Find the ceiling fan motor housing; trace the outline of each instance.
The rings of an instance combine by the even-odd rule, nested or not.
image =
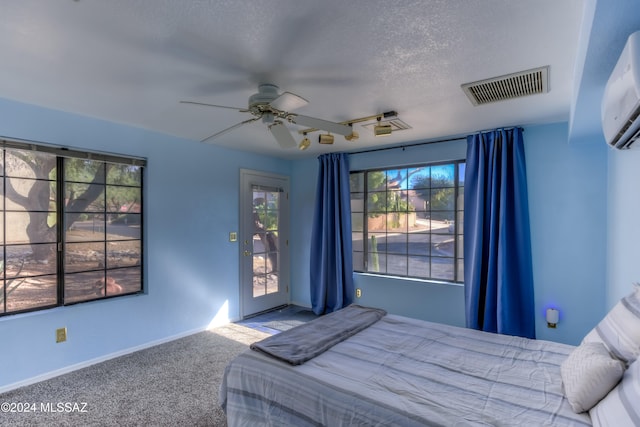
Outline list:
[[[278,87],[274,85],[270,84],[261,84],[259,87],[259,91],[249,97],[249,108],[259,105],[269,104],[274,100],[279,97],[278,91]]]

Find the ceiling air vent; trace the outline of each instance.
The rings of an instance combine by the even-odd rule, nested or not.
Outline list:
[[[538,68],[524,71],[474,82],[460,85],[472,103],[477,106],[483,104],[536,94],[544,93],[548,92],[548,80],[549,66],[546,66]]]

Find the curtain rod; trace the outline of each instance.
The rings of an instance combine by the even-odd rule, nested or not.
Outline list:
[[[51,154],[62,157],[77,158],[81,159],[101,161],[139,166],[146,166],[146,159],[140,157],[120,155],[94,151],[70,149],[62,146],[47,143],[0,136],[0,148],[5,148],[34,151]]]
[[[416,143],[383,147],[350,152],[347,153],[350,155],[382,151],[398,149],[402,149],[425,145],[462,140],[466,140],[467,139],[466,135],[461,137],[452,138],[437,140],[429,141],[425,141]],[[521,128],[524,133],[524,129],[519,126],[514,126],[510,127],[504,127],[498,128],[493,130],[503,130]],[[483,130],[471,133],[470,135],[474,134],[487,132],[492,130]]]
[[[466,140],[466,137],[459,137],[455,138],[443,139],[441,140],[427,141],[409,144],[399,145],[384,147],[363,150],[352,152],[348,152],[349,155],[359,154],[366,153],[398,149],[403,149],[418,146],[433,144],[438,143],[455,141],[460,140]]]

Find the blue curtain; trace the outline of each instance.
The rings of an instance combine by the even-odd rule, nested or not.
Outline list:
[[[535,317],[528,204],[525,158],[522,129],[516,128],[507,130],[502,129],[468,136],[464,198],[464,264],[466,321],[467,327],[497,333],[535,338]]]
[[[313,312],[318,315],[338,310],[352,303],[354,294],[352,254],[349,172],[348,155],[342,154],[328,154],[319,156],[319,169],[317,182],[316,199],[311,240],[310,263],[310,272],[311,300]]]

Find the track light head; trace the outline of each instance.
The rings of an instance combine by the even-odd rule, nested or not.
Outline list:
[[[376,125],[374,128],[374,135],[377,136],[387,136],[391,134],[392,133],[392,129],[391,125],[387,124],[383,125]]]
[[[392,132],[392,126],[389,124],[381,124],[381,118],[380,115],[377,119],[378,124],[374,126],[374,135],[377,136],[387,136],[391,134]]]
[[[352,130],[350,134],[344,136],[346,141],[356,141],[359,137],[359,136],[358,132],[354,131],[353,130],[353,124],[349,124],[349,125]]]
[[[331,134],[320,134],[319,137],[318,142],[321,144],[333,144],[334,142],[334,136]]]
[[[299,144],[298,148],[303,151],[310,147],[311,142],[307,137],[305,132],[304,137]]]
[[[345,139],[348,141],[355,141],[360,138],[358,132],[352,131],[353,132],[349,135],[345,136]]]

